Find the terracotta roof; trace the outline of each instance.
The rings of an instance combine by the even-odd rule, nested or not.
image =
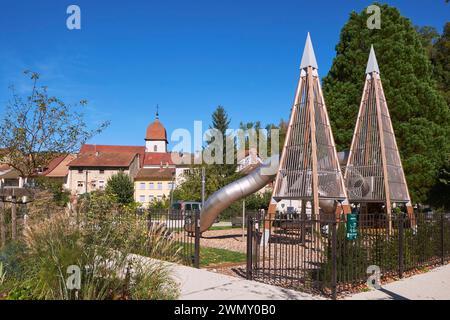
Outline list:
[[[166,164],[172,165],[174,164],[172,160],[171,153],[145,153],[144,164],[145,165],[161,165],[161,163],[164,167]]]
[[[145,140],[163,140],[167,142],[167,135],[166,130],[163,125],[159,120],[158,117],[156,120],[147,127],[146,136]]]
[[[67,176],[69,169],[68,164],[77,157],[75,156],[77,155],[70,154],[66,154],[68,155],[63,155],[56,158],[49,163],[48,168],[42,174],[48,177],[63,177]]]
[[[136,156],[138,156],[138,153],[132,152],[99,152],[95,153],[82,153],[75,159],[69,163],[69,167],[119,167],[124,168],[129,167]]]
[[[83,153],[107,152],[109,153],[114,152],[112,153],[121,152],[131,152],[138,153],[140,156],[140,165],[142,166],[143,164],[145,152],[145,146],[130,146],[108,145],[103,145],[87,144],[83,144],[80,150],[80,154]]]
[[[173,178],[175,172],[175,168],[165,168],[161,169],[155,168],[142,168],[137,174],[134,180],[141,181],[154,180],[158,180],[171,181]]]

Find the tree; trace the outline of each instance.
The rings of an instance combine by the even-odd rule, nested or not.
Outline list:
[[[224,138],[226,135],[226,131],[229,127],[229,125],[231,121],[228,116],[228,115],[223,106],[219,105],[213,113],[212,116],[212,126],[209,127],[212,128],[219,130],[222,134]]]
[[[434,69],[434,77],[438,84],[438,88],[446,98],[447,104],[450,107],[450,22],[447,22],[444,28],[443,33],[437,40],[434,44],[431,59]]]
[[[417,32],[420,36],[423,48],[425,48],[426,51],[428,56],[431,57],[432,55],[433,47],[436,41],[439,37],[440,35],[436,29],[436,28],[430,26],[426,26],[420,27],[416,26],[415,28]]]
[[[134,202],[134,186],[133,182],[129,176],[122,172],[118,172],[120,173],[115,174],[108,179],[105,191],[108,194],[112,195],[116,197],[118,203],[125,205],[130,204]]]
[[[352,12],[348,21],[341,31],[340,40],[336,47],[336,55],[329,73],[323,80],[323,89],[329,112],[335,140],[339,150],[349,149],[355,125],[364,82],[364,74],[370,47],[372,43],[376,50],[385,92],[411,196],[414,202],[427,202],[430,189],[436,184],[439,170],[448,158],[450,142],[448,124],[450,120],[449,108],[437,90],[432,75],[432,66],[422,45],[421,39],[409,20],[401,15],[397,9],[386,5],[377,4],[381,9],[383,25],[381,29],[368,29],[366,23],[368,16],[365,10],[360,13]]]
[[[65,154],[77,151],[84,142],[96,134],[101,132],[109,123],[104,121],[97,129],[89,130],[84,120],[84,114],[79,110],[87,104],[85,100],[80,101],[79,105],[72,106],[65,103],[57,97],[49,95],[47,87],[38,85],[39,74],[25,70],[25,75],[29,76],[32,82],[30,95],[25,97],[16,92],[13,86],[11,87],[12,93],[12,99],[7,103],[0,128],[0,148],[4,149],[0,157],[0,161],[9,165],[18,171],[21,177],[26,178],[33,176],[38,167],[44,168],[56,155]]]
[[[437,83],[437,86],[446,99],[448,105],[450,106],[450,22],[447,22],[444,27],[442,35],[439,34],[434,27],[427,26],[421,27],[416,27],[417,30],[421,38],[424,48],[426,48],[427,54],[432,64],[433,70],[433,77]]]
[[[426,32],[426,30],[436,30],[431,27],[426,27],[418,28],[419,32],[428,54],[433,67],[433,77],[437,83],[437,87],[445,98],[448,106],[450,107],[450,22],[447,22],[444,27],[443,33],[441,36],[436,32]],[[450,193],[450,156],[447,161],[439,171],[439,182],[430,191],[430,200],[433,205],[450,209],[450,200],[448,196]]]

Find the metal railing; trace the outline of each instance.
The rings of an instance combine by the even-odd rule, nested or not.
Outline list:
[[[380,268],[381,278],[392,277],[402,277],[405,273],[423,267],[446,263],[450,258],[450,213],[429,213],[417,212],[410,216],[403,213],[393,214],[391,218],[384,214],[367,214],[361,213],[355,216],[325,217],[310,217],[298,215],[267,217],[261,216],[248,218],[247,227],[247,278],[249,279],[312,293],[316,293],[335,298],[341,293],[352,290],[367,283],[369,266],[376,266]],[[391,231],[387,228],[388,222],[392,223]]]
[[[147,211],[149,228],[156,227],[163,227],[177,245],[172,247],[182,258],[182,263],[199,268],[200,264],[200,239],[201,235],[199,227],[200,215],[199,211],[163,210],[154,210],[150,209]],[[196,223],[195,224],[194,233],[187,230],[186,226]],[[171,256],[175,253],[173,252],[166,252]]]

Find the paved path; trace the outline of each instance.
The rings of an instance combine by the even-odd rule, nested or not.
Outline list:
[[[283,300],[316,300],[324,298],[292,290],[286,289],[253,281],[246,280],[208,271],[203,269],[197,269],[189,267],[177,265],[173,265],[174,276],[179,282],[181,286],[181,294],[180,299],[185,300]]]
[[[450,264],[446,264],[448,265],[436,268],[426,273],[417,275],[387,284],[382,286],[382,290],[373,290],[368,292],[358,293],[345,299],[360,300],[450,300]]]

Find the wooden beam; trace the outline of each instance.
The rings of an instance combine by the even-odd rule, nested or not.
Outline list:
[[[319,81],[314,79],[312,72],[313,71],[312,67],[308,67],[307,75],[308,79],[308,100],[307,107],[310,114],[310,121],[311,143],[312,171],[312,184],[313,212],[314,218],[318,219],[319,215],[319,205],[318,182],[318,174],[317,153],[316,130],[315,121],[314,98],[314,81]]]
[[[376,101],[376,107],[378,123],[378,129],[380,141],[381,153],[382,161],[383,173],[385,192],[385,201],[388,224],[388,231],[390,235],[392,229],[391,208],[390,189],[388,177],[387,162],[384,137],[384,131],[382,120],[381,107],[380,102],[378,80],[379,82],[379,76],[376,72],[371,72],[373,82],[374,80],[374,86]]]

